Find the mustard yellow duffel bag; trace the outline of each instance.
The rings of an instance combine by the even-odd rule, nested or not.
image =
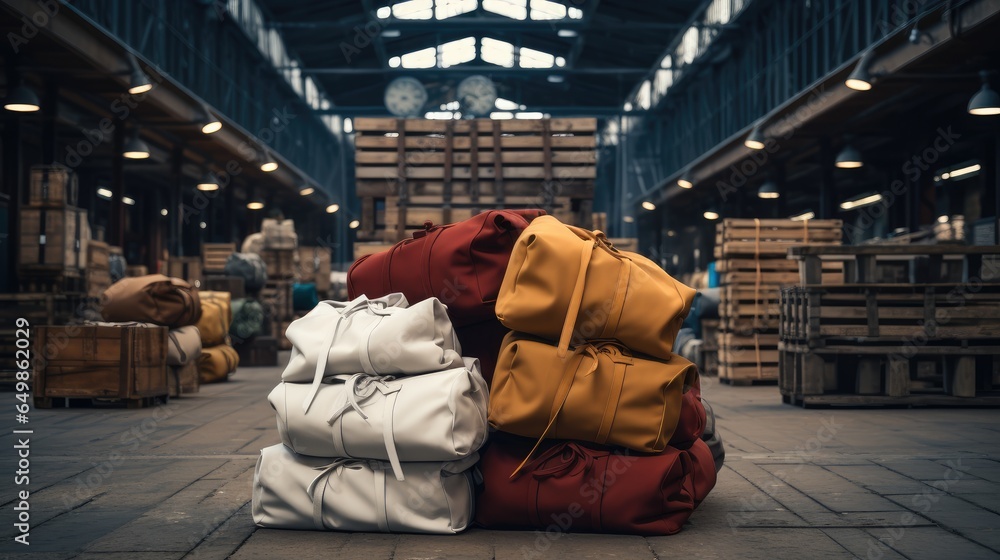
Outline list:
[[[501,349],[491,388],[488,409],[488,422],[496,429],[517,435],[539,438],[539,443],[547,437],[580,440],[601,444],[622,446],[641,452],[661,452],[666,448],[680,421],[684,388],[696,386],[698,378],[697,366],[676,354],[667,362],[635,356],[619,343],[607,341],[579,345],[565,358],[560,358],[556,347],[542,340],[514,332],[507,336]]]
[[[615,249],[601,231],[594,232],[563,224],[552,216],[542,216],[532,221],[517,239],[496,302],[496,316],[506,327],[556,341],[561,355],[565,355],[570,344],[597,339],[615,339],[634,351],[666,360],[670,359],[675,337],[691,306],[695,290],[677,281],[648,259],[638,254]]]
[[[228,343],[229,331],[232,320],[232,309],[230,292],[223,292],[204,291],[199,293],[202,307],[202,316],[197,324],[202,340],[203,348]]]
[[[198,367],[200,382],[204,384],[227,381],[230,374],[235,371],[239,363],[239,355],[233,347],[224,344],[218,346],[203,348],[198,361]]]

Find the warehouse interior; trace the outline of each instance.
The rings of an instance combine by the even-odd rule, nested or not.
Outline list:
[[[15,411],[1,464],[16,480],[0,494],[7,558],[327,558],[661,558],[681,550],[696,557],[994,558],[1000,556],[1000,65],[1000,0],[329,0],[0,0],[0,317],[0,393]],[[437,456],[406,438],[455,441],[475,423],[475,444]],[[470,387],[432,391],[418,381],[447,372]],[[425,419],[416,414],[447,394],[456,399]],[[348,452],[351,429],[372,436]],[[433,435],[446,414],[455,415],[444,436]]]

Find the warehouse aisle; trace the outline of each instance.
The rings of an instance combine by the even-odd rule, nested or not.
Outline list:
[[[705,395],[713,403],[727,448],[727,463],[714,490],[680,535],[655,538],[562,534],[556,525],[547,533],[472,530],[456,537],[255,530],[249,513],[253,470],[259,449],[279,441],[266,395],[279,377],[279,368],[241,368],[230,383],[203,386],[200,392],[154,409],[59,409],[31,411],[30,547],[13,547],[14,527],[4,522],[3,558],[270,558],[477,558],[668,558],[682,548],[704,558],[808,558],[860,556],[866,558],[985,558],[1000,555],[1000,410],[806,410],[781,404],[775,386],[730,388],[705,378]],[[3,485],[0,518],[10,520],[16,504],[11,485]],[[16,470],[11,452],[1,459],[5,473]],[[0,438],[2,447],[10,450],[14,444],[9,434]]]

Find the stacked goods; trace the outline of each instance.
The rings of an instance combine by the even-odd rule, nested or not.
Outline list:
[[[162,395],[176,395],[198,391],[198,381],[191,379],[196,375],[193,369],[201,354],[201,335],[195,326],[202,318],[202,306],[197,290],[184,280],[158,275],[149,275],[141,277],[128,277],[115,282],[102,294],[100,311],[104,320],[112,322],[99,324],[100,328],[125,330],[139,328],[146,328],[151,331],[162,331],[162,358],[163,384],[157,386],[157,390],[162,389]],[[132,374],[124,361],[120,370],[123,380]]]
[[[288,334],[293,343],[292,355],[279,383],[268,398],[276,413],[282,443],[262,450],[254,478],[252,513],[256,525],[270,528],[453,534],[465,530],[473,519],[474,466],[487,435],[487,384],[478,371],[478,361],[461,357],[461,347],[443,304],[434,297],[410,306],[403,294],[396,293],[375,300],[362,296],[350,302],[325,301],[289,327]]]
[[[269,280],[260,293],[260,302],[263,306],[270,326],[270,335],[278,339],[280,349],[287,350],[291,348],[291,344],[285,336],[285,331],[294,318],[293,292],[294,282],[290,280],[281,280],[273,281]]]
[[[182,257],[172,256],[167,260],[165,275],[183,279],[195,287],[201,287],[203,279],[202,260],[200,257]]]
[[[168,349],[167,358],[169,389],[170,397],[177,397],[185,394],[198,392],[200,387],[200,378],[198,368],[199,359],[202,352],[202,341],[201,334],[197,326],[189,325],[168,331]]]
[[[298,244],[298,237],[295,230],[294,220],[286,219],[273,219],[269,218],[262,221],[262,233],[264,240],[264,250],[293,250],[297,248]]]
[[[202,270],[207,277],[224,275],[224,271],[227,260],[232,253],[236,252],[236,243],[203,243],[201,246]]]
[[[124,257],[122,248],[117,246],[108,246],[109,258],[109,271],[111,279],[111,283],[114,283],[125,277],[126,277],[127,263]]]
[[[330,250],[325,247],[303,247],[298,247],[298,259],[296,276],[301,283],[314,283],[319,296],[325,298],[329,294],[331,286],[330,278],[331,274],[331,257]]]
[[[508,330],[496,318],[495,303],[511,252],[518,238],[532,220],[543,212],[526,210],[518,211],[503,210],[485,212],[463,222],[442,226],[434,226],[408,240],[401,241],[387,251],[366,256],[356,261],[348,271],[348,292],[351,299],[360,296],[381,297],[393,292],[402,292],[409,301],[418,301],[437,296],[447,305],[449,315],[467,355],[478,358],[485,378],[491,380],[501,343]]]
[[[490,209],[541,208],[565,221],[589,226],[592,219],[592,202],[596,172],[596,118],[565,118],[530,120],[496,120],[484,119],[456,121],[382,118],[357,118],[355,122],[356,190],[363,201],[358,240],[395,243],[429,222],[437,224],[458,222]]]
[[[15,384],[17,371],[25,371],[25,368],[18,368],[18,362],[24,359],[23,348],[17,348],[18,335],[17,330],[28,328],[34,337],[34,328],[47,325],[64,325],[69,323],[80,315],[88,308],[82,297],[63,294],[39,293],[23,293],[21,294],[0,294],[0,384]],[[18,349],[23,352],[18,355]]]
[[[781,296],[780,352],[781,374],[779,387],[785,402],[801,404],[995,406],[1000,404],[1000,341],[1000,282],[996,276],[1000,268],[992,258],[1000,254],[1000,246],[897,245],[893,244],[833,247],[801,247],[789,252],[801,262],[802,286],[783,289]],[[831,286],[821,282],[823,261],[831,259],[844,262],[849,273],[847,284]]]
[[[33,166],[31,170],[29,203],[20,209],[20,220],[18,270],[22,283],[22,291],[40,291],[80,293],[84,291],[83,272],[86,267],[87,248],[90,232],[86,210],[75,207],[77,199],[77,179],[73,171],[60,165]]]
[[[85,271],[85,279],[86,293],[87,297],[98,298],[111,285],[110,262],[109,246],[103,242],[92,240],[88,242],[87,253],[87,263]]]
[[[168,329],[160,326],[139,324],[120,325],[41,326],[35,331],[34,354],[47,357],[34,363],[34,392],[36,408],[52,408],[54,398],[116,399],[125,402],[129,408],[140,407],[159,397],[166,397],[169,393],[166,361]]]
[[[198,331],[200,335],[202,349],[198,362],[199,379],[201,383],[212,383],[226,381],[235,372],[239,362],[238,352],[233,348],[229,334],[232,321],[232,308],[231,295],[227,292],[201,291],[199,295],[202,309],[201,317],[197,324]]]
[[[489,528],[546,528],[562,512],[583,509],[565,521],[563,530],[661,535],[676,533],[716,483],[714,454],[702,440],[707,416],[701,401],[697,367],[672,352],[675,338],[690,308],[695,291],[679,283],[643,256],[616,250],[601,233],[566,226],[552,217],[539,217],[527,227],[515,245],[496,303],[496,314],[504,325],[514,330],[504,340],[492,382],[489,415],[490,426],[500,431],[536,440],[495,439],[483,455],[484,488],[477,512],[477,522]],[[596,496],[585,505],[580,503],[580,490],[589,480]],[[636,473],[612,484],[606,475],[609,471]],[[662,500],[648,500],[649,495],[662,496]],[[546,443],[549,438],[568,441]]]
[[[245,284],[244,278],[236,276],[227,276],[221,275],[219,276],[210,276],[206,277],[202,285],[203,289],[211,291],[229,292],[234,300],[241,299],[246,297]]]
[[[717,226],[715,255],[721,288],[719,309],[720,323],[717,339],[719,379],[731,384],[747,384],[760,381],[774,381],[778,379],[778,339],[780,287],[799,283],[798,263],[787,259],[788,248],[806,245],[840,245],[843,233],[842,220],[726,219]],[[822,277],[827,284],[843,282],[843,267],[841,263],[830,262],[823,264]]]
[[[125,270],[125,277],[132,278],[144,277],[149,275],[147,266],[143,265],[128,265]]]

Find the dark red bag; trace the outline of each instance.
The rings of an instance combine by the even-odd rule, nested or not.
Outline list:
[[[491,320],[455,328],[462,350],[463,356],[479,359],[481,372],[488,385],[492,385],[492,379],[504,337],[511,331],[501,324],[497,318]]]
[[[704,433],[707,422],[706,410],[701,400],[700,385],[700,377],[695,385],[687,389],[683,394],[678,424],[669,442],[670,446],[682,449],[688,449],[696,441],[700,440]]]
[[[613,448],[575,442],[549,443],[542,454],[532,461],[511,481],[510,475],[531,448],[533,441],[499,433],[481,452],[480,467],[484,481],[477,503],[476,522],[488,528],[532,529],[572,532],[622,533],[644,535],[668,535],[678,532],[700,502],[714,485],[716,475],[710,452],[699,439],[688,451],[670,447],[657,455],[637,454]]]
[[[531,220],[545,213],[541,210],[489,210],[462,222],[440,226],[426,222],[424,230],[415,232],[412,239],[403,240],[387,251],[362,257],[353,264],[348,272],[348,291],[351,299],[363,294],[374,298],[401,291],[411,304],[435,296],[444,303],[455,326],[467,325],[495,318],[495,303],[515,241]]]

